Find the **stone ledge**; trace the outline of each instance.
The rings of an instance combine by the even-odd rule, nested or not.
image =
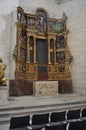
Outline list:
[[[0,90],[6,90],[7,88],[7,86],[5,85],[0,85]]]
[[[4,106],[8,105],[8,87],[6,86],[0,86],[0,106]]]

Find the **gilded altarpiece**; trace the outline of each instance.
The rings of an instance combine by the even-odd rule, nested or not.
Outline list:
[[[15,75],[15,79],[23,80],[34,81],[34,80],[38,81],[45,80],[43,81],[49,80],[47,81],[54,80],[52,81],[63,80],[70,80],[71,78],[71,74],[69,68],[71,60],[72,62],[72,57],[69,50],[67,40],[68,31],[66,27],[66,23],[67,17],[64,13],[61,19],[58,19],[50,18],[46,10],[42,8],[37,8],[35,15],[31,14],[24,13],[24,10],[20,7],[18,7],[17,10],[17,42],[14,51],[13,55],[15,59],[16,64]]]

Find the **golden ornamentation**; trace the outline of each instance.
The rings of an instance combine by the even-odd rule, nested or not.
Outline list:
[[[0,84],[6,84],[6,80],[4,76],[6,67],[7,66],[3,64],[3,61],[1,57],[0,58]]]
[[[35,80],[67,80],[71,78],[70,69],[69,68],[71,61],[72,63],[73,58],[68,47],[67,38],[68,31],[66,27],[66,22],[67,18],[65,12],[63,15],[61,19],[56,19],[50,18],[48,14],[44,9],[40,8],[37,9],[35,15],[25,13],[23,9],[20,7],[18,7],[17,10],[17,25],[16,23],[17,29],[17,42],[15,48],[13,52],[13,56],[15,60],[16,64],[15,73],[15,77],[16,79]],[[41,44],[42,46],[39,45]],[[44,46],[43,44],[44,42]],[[47,54],[46,52],[47,50]]]

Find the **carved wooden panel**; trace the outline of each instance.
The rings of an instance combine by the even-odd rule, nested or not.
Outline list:
[[[34,82],[33,85],[33,94],[36,96],[40,96],[53,95],[54,96],[58,94],[58,81],[36,81],[38,82]]]

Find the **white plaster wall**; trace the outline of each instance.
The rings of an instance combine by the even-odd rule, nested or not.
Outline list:
[[[73,57],[73,61],[70,68],[71,70],[71,74],[73,81],[74,92],[77,93],[86,93],[86,0],[69,0],[69,2],[65,0],[65,1],[62,0],[62,4],[57,4],[56,5],[55,0],[36,0],[38,1],[32,0],[19,0],[19,4],[23,9],[24,7],[25,12],[31,13],[35,14],[35,10],[37,7],[41,7],[45,8],[48,12],[50,17],[57,18],[58,18],[62,17],[62,13],[65,12],[68,18],[67,23],[67,27],[69,31],[68,38],[68,42],[69,48]]]
[[[6,65],[7,66],[5,76],[8,80],[10,76],[10,72],[12,71],[11,63],[10,65],[11,61],[11,53],[12,55],[11,50],[13,45],[11,44],[14,44],[15,40],[13,42],[12,39],[13,39],[12,36],[15,30],[15,28],[14,30],[13,32],[12,29],[16,27],[15,26],[14,22],[16,21],[13,21],[13,16],[17,6],[18,6],[18,0],[0,0],[0,57],[2,57],[3,61]]]
[[[23,8],[25,12],[35,14],[36,8],[41,7],[47,10],[51,17],[55,16],[54,15],[54,12],[56,11],[54,11],[56,6],[54,0],[21,0],[23,1],[19,0],[19,5]]]

